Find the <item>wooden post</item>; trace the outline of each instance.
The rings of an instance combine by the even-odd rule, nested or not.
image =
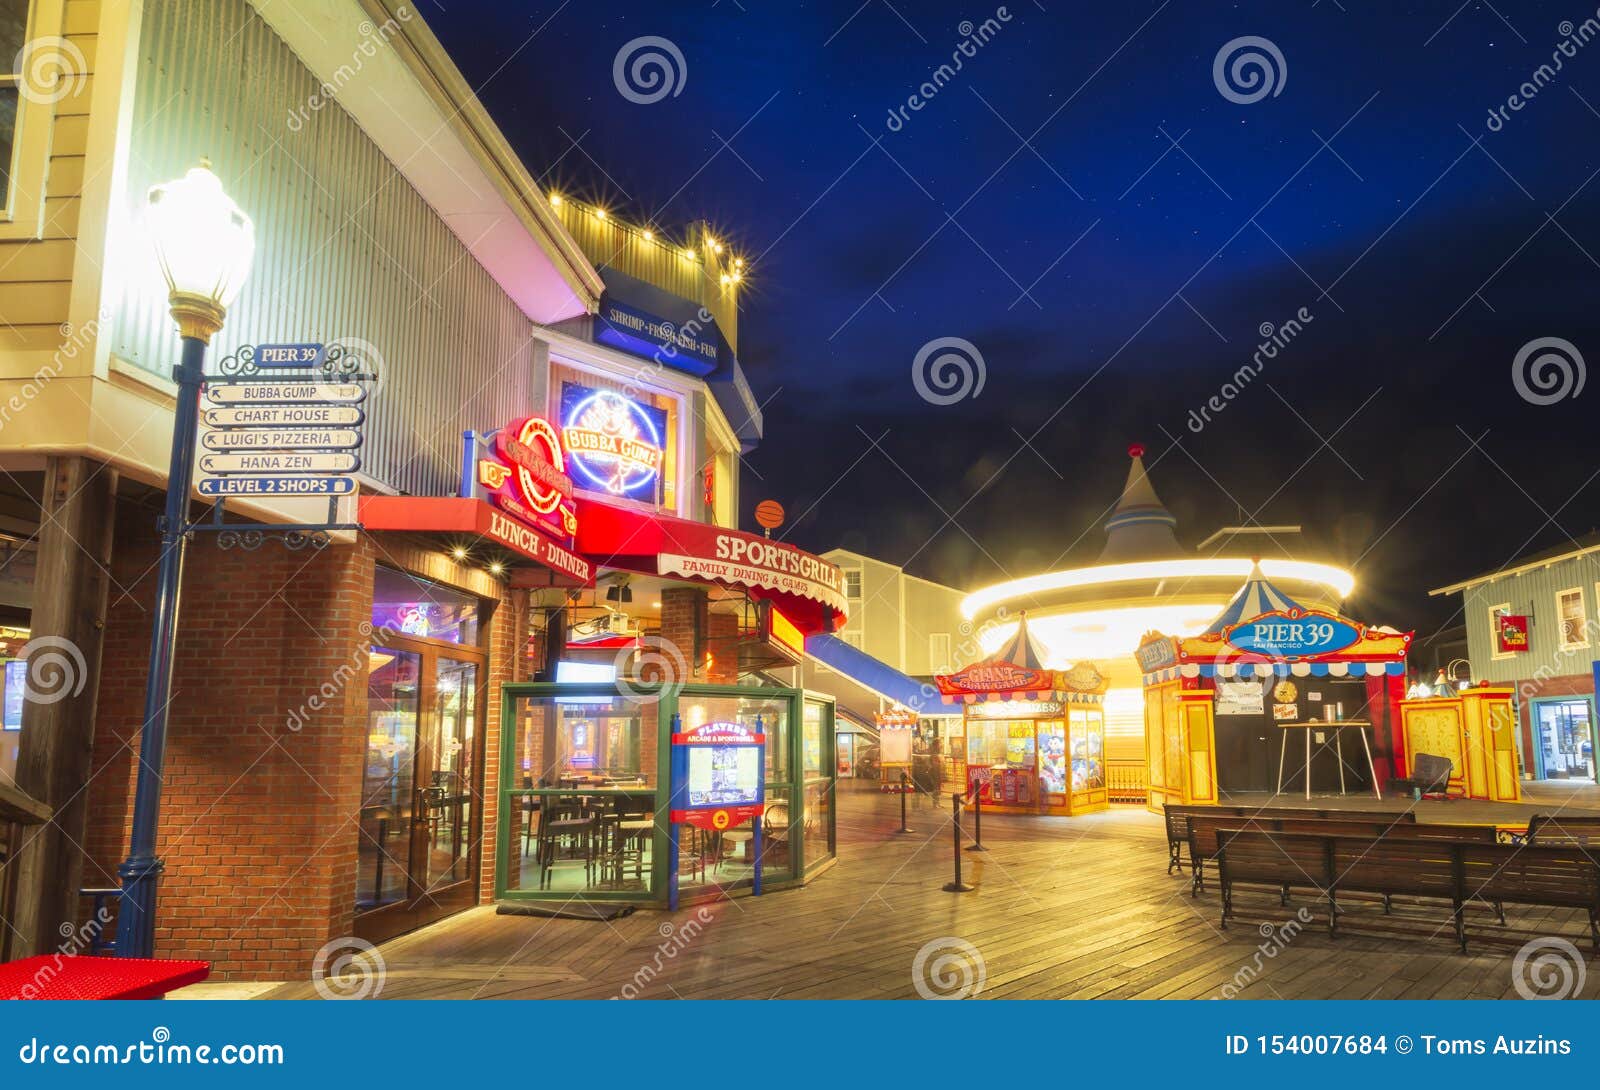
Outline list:
[[[24,704],[17,773],[17,786],[55,810],[52,822],[24,833],[18,860],[19,895],[15,922],[24,951],[53,953],[62,942],[61,925],[76,923],[82,874],[96,707],[110,575],[117,473],[103,464],[79,457],[50,457],[46,470],[31,623],[29,697]],[[37,657],[54,653],[61,672],[57,675]]]

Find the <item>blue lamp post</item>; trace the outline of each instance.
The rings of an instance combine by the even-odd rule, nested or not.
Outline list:
[[[163,865],[156,852],[163,764],[184,559],[206,348],[242,285],[254,253],[254,225],[225,192],[206,159],[181,178],[149,189],[146,212],[160,265],[168,286],[171,312],[178,325],[183,350],[173,377],[178,385],[164,515],[159,522],[161,541],[157,591],[128,859],[118,867],[123,889],[117,924],[116,952],[120,957],[152,957],[157,889]]]

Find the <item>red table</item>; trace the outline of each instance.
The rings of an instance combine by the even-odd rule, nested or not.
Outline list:
[[[0,965],[0,999],[79,1000],[160,998],[169,991],[204,980],[209,974],[210,963],[205,961],[76,956],[38,955]]]

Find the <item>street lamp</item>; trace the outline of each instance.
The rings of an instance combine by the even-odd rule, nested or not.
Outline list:
[[[254,253],[254,225],[225,192],[205,159],[181,178],[149,189],[146,210],[159,264],[168,286],[171,315],[176,319],[182,343],[180,363],[173,373],[177,386],[165,508],[160,522],[161,550],[143,724],[139,748],[134,808],[128,856],[119,868],[122,887],[115,952],[121,957],[152,957],[157,886],[163,865],[155,850],[181,582],[187,541],[188,505],[192,485],[205,350],[242,285]]]

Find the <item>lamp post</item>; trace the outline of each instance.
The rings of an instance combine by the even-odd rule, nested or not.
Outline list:
[[[159,521],[161,540],[157,590],[128,858],[118,867],[123,889],[117,924],[116,954],[126,957],[149,957],[153,955],[156,895],[163,862],[155,855],[175,640],[187,538],[188,506],[192,485],[205,350],[242,285],[254,251],[253,223],[225,193],[209,162],[204,160],[180,179],[149,189],[146,210],[160,266],[168,286],[171,315],[176,319],[182,343],[180,362],[174,373],[177,390],[164,516]]]

